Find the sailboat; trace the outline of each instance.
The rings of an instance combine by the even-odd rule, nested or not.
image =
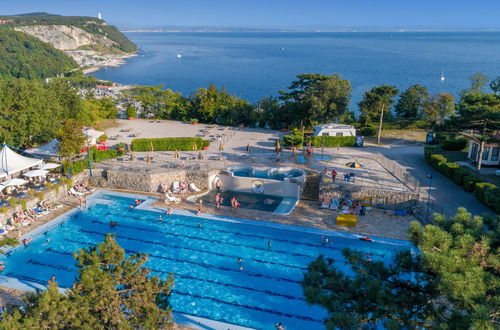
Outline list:
[[[445,80],[444,72],[443,70],[440,78],[441,81],[443,81]]]

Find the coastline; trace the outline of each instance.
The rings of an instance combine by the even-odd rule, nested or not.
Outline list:
[[[94,51],[74,50],[69,50],[64,52],[71,57],[80,65],[80,69],[82,69],[84,75],[91,74],[89,73],[95,72],[107,67],[118,67],[126,64],[128,59],[137,56],[137,52],[132,53],[120,54],[102,54]]]

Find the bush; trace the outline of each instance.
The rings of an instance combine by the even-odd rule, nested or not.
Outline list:
[[[128,106],[126,110],[126,113],[127,117],[131,118],[132,117],[136,117],[137,113],[136,109],[132,106]]]
[[[84,169],[88,168],[88,158],[84,158],[84,159],[72,162],[71,161],[67,161],[63,163],[63,171],[66,173],[74,175],[81,173]]]
[[[19,244],[19,242],[16,238],[12,237],[5,237],[0,240],[0,247],[2,247],[6,245],[15,246]]]
[[[199,149],[204,146],[208,146],[210,142],[198,137],[178,137],[174,138],[151,138],[133,139],[131,145],[133,151],[151,151],[151,143],[155,151],[172,151],[176,150],[181,151],[190,151],[194,150],[195,145],[197,149]]]
[[[455,163],[446,162],[440,165],[440,172],[449,178],[453,178],[456,170],[457,170],[461,167],[459,165]]]
[[[457,151],[461,151],[462,150],[466,147],[467,143],[467,141],[466,139],[458,138],[453,138],[451,139],[447,139],[442,142],[442,147],[447,150]]]
[[[431,154],[429,158],[429,164],[433,167],[439,170],[439,168],[442,164],[446,163],[447,159],[443,156],[438,154]]]
[[[471,175],[471,171],[467,167],[461,166],[458,167],[460,168],[455,169],[453,176],[451,178],[455,183],[461,186],[464,186],[464,181],[463,181],[465,176]]]
[[[8,207],[0,207],[0,213],[6,213],[10,210],[9,209]]]
[[[46,194],[42,191],[38,192],[35,195],[36,198],[41,201],[44,199],[45,195]]]
[[[355,146],[356,138],[355,136],[313,136],[312,139],[312,145],[318,147],[322,146],[323,142],[324,143],[324,147],[353,147]]]
[[[98,150],[94,148],[92,148],[91,153],[91,158],[93,162],[99,162],[108,159],[115,158],[119,155],[118,154],[117,150],[112,149],[104,150]]]
[[[474,194],[478,200],[486,204],[486,194],[489,190],[493,190],[497,188],[494,184],[486,182],[480,182],[475,184],[474,193]]]
[[[486,190],[485,193],[485,204],[493,209],[496,213],[500,213],[500,188],[496,187],[496,188]]]
[[[360,127],[362,128],[358,129],[359,135],[364,136],[372,136],[376,134],[377,133],[377,129],[375,127],[371,126],[366,126],[368,127]]]
[[[109,137],[105,134],[103,134],[98,137],[98,142],[102,142],[107,140],[108,138]]]
[[[465,175],[463,179],[463,185],[466,191],[471,192],[473,192],[475,188],[476,183],[480,183],[481,181],[480,179],[471,175]]]
[[[295,131],[291,134],[283,136],[283,145],[286,147],[291,147],[292,145],[296,147],[302,147],[303,141],[301,132]]]

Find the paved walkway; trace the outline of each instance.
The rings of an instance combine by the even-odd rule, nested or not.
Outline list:
[[[452,181],[435,170],[425,163],[422,145],[413,146],[390,145],[384,146],[369,146],[364,149],[379,152],[388,158],[395,161],[407,169],[408,172],[420,181],[422,200],[427,201],[429,182],[427,178],[427,174],[432,174],[431,203],[431,208],[436,212],[442,213],[448,216],[454,215],[458,207],[466,207],[472,214],[479,215],[483,213],[493,213],[490,209],[478,201],[472,194],[467,192],[457,185]]]

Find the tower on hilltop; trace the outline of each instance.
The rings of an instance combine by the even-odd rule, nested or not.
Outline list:
[[[102,20],[100,19],[102,19],[101,13],[98,13],[97,15],[98,19]]]

